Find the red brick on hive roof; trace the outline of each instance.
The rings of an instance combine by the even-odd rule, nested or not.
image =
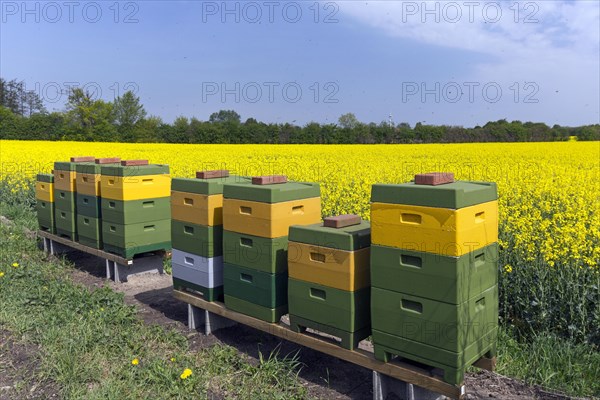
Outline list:
[[[267,176],[262,176],[252,177],[252,184],[257,185],[281,184],[287,182],[287,177],[284,175],[269,175]]]
[[[197,171],[196,174],[196,178],[199,179],[209,179],[222,178],[229,177],[229,170],[207,170],[205,171]]]
[[[121,163],[122,166],[138,166],[147,165],[149,164],[148,160],[125,160],[121,161]]]
[[[444,184],[453,183],[454,181],[454,174],[450,172],[435,172],[429,173],[419,174],[415,175],[414,183],[418,185],[428,185],[435,186]]]
[[[336,216],[326,217],[323,224],[325,227],[336,228],[341,228],[349,226],[356,225],[361,223],[361,217],[357,215],[351,214],[344,215],[340,215]]]

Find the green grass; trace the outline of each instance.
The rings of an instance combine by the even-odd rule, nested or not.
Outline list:
[[[2,213],[15,221],[14,227],[0,226],[0,271],[5,274],[0,279],[0,326],[9,331],[15,339],[36,349],[38,369],[30,377],[32,383],[50,380],[59,388],[62,399],[171,399],[204,398],[211,392],[231,397],[248,399],[265,398],[277,399],[307,398],[306,390],[297,377],[300,366],[295,356],[280,357],[276,354],[261,356],[257,364],[239,355],[235,348],[219,344],[205,350],[189,351],[188,338],[176,330],[146,325],[138,318],[135,308],[124,303],[122,295],[108,288],[88,289],[72,282],[69,275],[70,266],[62,261],[46,260],[33,239],[27,237],[22,227],[36,229],[32,212],[22,213],[17,206],[2,204]],[[186,379],[179,378],[186,367],[192,369],[192,375]],[[132,360],[138,358],[140,364],[132,366]],[[18,267],[11,267],[14,262],[19,263]]]
[[[6,274],[0,278],[0,325],[23,343],[38,346],[38,368],[30,378],[35,383],[49,378],[59,387],[61,398],[71,399],[142,398],[203,398],[214,392],[228,398],[294,399],[308,397],[297,376],[300,366],[296,355],[261,355],[257,363],[245,359],[232,347],[221,345],[198,351],[190,351],[186,337],[174,330],[142,324],[133,307],[124,304],[122,295],[104,287],[91,291],[72,282],[69,276],[71,266],[64,262],[46,258],[32,238],[27,236],[23,228],[36,230],[35,214],[31,209],[31,192],[16,197],[0,184],[0,213],[14,222],[13,226],[0,225],[0,271]],[[600,397],[600,354],[596,347],[540,331],[523,335],[505,321],[500,333],[498,349],[498,373],[571,395]],[[186,367],[194,371],[189,378],[182,380],[180,375]],[[135,357],[140,361],[136,367],[130,363]],[[20,262],[19,268],[12,268],[12,262]]]

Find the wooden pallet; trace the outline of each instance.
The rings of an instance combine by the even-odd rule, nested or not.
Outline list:
[[[464,385],[457,386],[444,382],[440,377],[432,376],[429,370],[423,369],[406,362],[396,360],[386,363],[376,360],[372,352],[361,349],[349,350],[342,348],[336,343],[324,337],[308,333],[301,333],[293,331],[289,326],[282,323],[270,323],[227,309],[222,302],[208,302],[190,293],[174,290],[174,297],[186,303],[214,314],[254,328],[281,338],[341,359],[405,382],[419,386],[454,399],[463,399],[465,395],[465,389]],[[473,366],[492,371],[495,367],[495,359],[480,358]]]

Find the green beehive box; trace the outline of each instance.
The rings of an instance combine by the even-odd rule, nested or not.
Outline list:
[[[173,278],[173,286],[175,290],[188,291],[192,291],[197,293],[201,295],[204,300],[211,302],[219,301],[223,301],[223,297],[224,291],[223,286],[219,286],[211,288],[209,288],[202,286],[183,280],[177,278]]]
[[[208,258],[220,256],[223,254],[223,230],[221,225],[215,226],[205,226],[176,220],[172,220],[171,231],[173,248]]]
[[[102,165],[100,172],[102,175],[111,176],[128,177],[133,176],[156,175],[165,174],[169,174],[169,166],[160,164],[153,164],[133,166],[126,166],[111,164]]]
[[[496,184],[492,182],[454,181],[456,182],[434,186],[426,185],[417,185],[413,182],[401,184],[376,184],[372,186],[371,198],[371,202],[423,206],[452,209],[458,209],[467,207],[496,200],[498,199]]]
[[[354,349],[360,341],[370,336],[370,287],[351,292],[290,278],[288,282],[288,303],[290,318],[290,326],[297,331],[301,331],[305,328],[311,328],[341,338],[343,348]]]
[[[94,165],[94,163],[92,162],[68,162],[56,161],[58,162],[54,162],[54,170],[65,171],[76,171],[76,167],[79,165]]]
[[[287,304],[287,273],[271,274],[231,264],[224,263],[224,291],[225,295],[232,296],[266,308],[273,309]]]
[[[443,380],[454,385],[459,385],[463,383],[466,369],[482,357],[492,358],[496,356],[498,328],[491,330],[474,342],[466,346],[459,352],[453,352],[393,335],[374,329],[372,331],[372,339],[375,359],[388,363],[394,356],[398,356],[443,370]]]
[[[102,221],[102,237],[104,250],[108,251],[126,258],[131,258],[133,255],[156,250],[171,249],[171,221],[167,219],[143,223],[123,225]]]
[[[229,177],[206,179],[188,178],[173,178],[171,184],[171,190],[175,191],[207,195],[222,194],[224,185],[227,184],[251,184],[251,178],[233,175],[227,176]]]
[[[78,242],[87,246],[93,247],[98,249],[102,249],[102,223],[101,219],[97,218],[90,217],[85,215],[77,214],[77,230]]]
[[[157,220],[167,219],[171,218],[170,197],[163,197],[159,198],[151,198],[140,200],[127,200],[127,201],[102,198],[101,202],[102,218],[106,221],[121,224],[131,224],[142,223]]]
[[[280,273],[287,272],[287,262],[288,236],[271,239],[228,231],[223,231],[223,257],[224,262],[268,273]]]
[[[69,211],[75,214],[76,210],[76,192],[73,192],[61,190],[54,188],[54,200],[56,209],[60,209],[64,211]]]
[[[49,202],[38,199],[36,203],[37,216],[39,229],[53,234],[56,232],[55,227],[55,207],[53,202]]]
[[[94,163],[76,163],[74,167],[74,169],[77,173],[92,174],[100,174],[101,172],[101,167],[107,164],[98,164]]]
[[[94,218],[99,218],[102,216],[101,209],[101,198],[96,196],[86,195],[77,192],[76,197],[76,210],[78,215],[81,215]]]
[[[463,303],[455,305],[374,287],[371,288],[371,313],[372,329],[455,353],[462,352],[464,348],[475,342],[492,330],[497,329],[498,319],[498,287],[494,286]]]
[[[224,302],[227,308],[233,311],[268,322],[273,323],[279,322],[283,315],[287,314],[288,306],[286,304],[276,308],[268,308],[225,294],[224,297]]]
[[[498,258],[498,244],[495,243],[459,257],[442,256],[438,254],[406,250],[402,249],[376,245],[371,245],[371,286],[426,298],[451,304],[460,304],[496,285],[498,278],[497,262]]]
[[[249,184],[245,183],[238,183],[226,184],[223,190],[223,194],[225,198],[244,200],[267,203],[276,203],[316,197],[320,197],[320,187],[318,183],[290,182],[285,183],[262,185]]]
[[[77,238],[76,219],[76,214],[73,212],[60,209],[55,203],[55,219],[56,233],[60,236],[65,237],[76,242]]]
[[[370,234],[370,223],[363,220],[360,224],[339,228],[324,227],[323,223],[308,225],[296,225],[290,226],[289,233],[289,239],[290,241],[347,251],[356,251],[370,246],[371,239]]]
[[[53,183],[54,181],[54,175],[52,174],[41,174],[41,173],[36,175],[36,181],[49,183]]]

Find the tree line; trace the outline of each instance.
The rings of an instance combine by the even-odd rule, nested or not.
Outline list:
[[[572,127],[555,126],[550,127],[543,123],[500,120],[471,128],[459,126],[417,124],[413,127],[406,123],[393,125],[386,121],[379,123],[362,123],[351,113],[343,114],[335,124],[322,124],[314,122],[301,126],[288,123],[280,124],[260,122],[253,118],[249,118],[242,122],[240,115],[232,110],[221,110],[210,115],[207,121],[179,116],[171,124],[164,122],[158,116],[148,116],[139,98],[129,91],[111,101],[96,99],[91,93],[80,88],[71,88],[63,111],[48,112],[38,94],[33,91],[27,91],[23,83],[15,80],[7,81],[0,77],[0,139],[132,142],[192,143],[325,144],[426,143],[564,141],[576,136],[577,140],[600,140],[600,124]]]

